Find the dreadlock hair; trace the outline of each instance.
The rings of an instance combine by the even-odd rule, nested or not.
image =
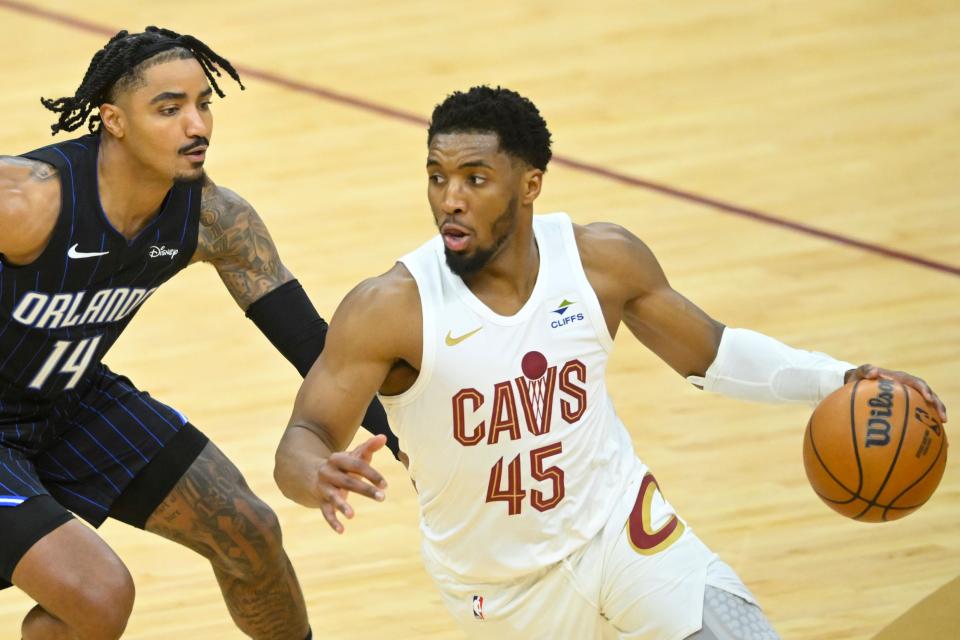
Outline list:
[[[433,110],[428,130],[428,145],[437,134],[468,132],[497,134],[501,150],[514,157],[523,160],[531,166],[544,171],[552,156],[551,148],[551,135],[537,107],[528,99],[511,90],[499,87],[475,86],[465,92],[454,92]]]
[[[113,102],[119,92],[136,87],[144,82],[144,73],[150,66],[173,59],[193,58],[198,61],[212,87],[221,99],[225,95],[214,78],[221,76],[219,66],[244,89],[237,72],[229,62],[214,52],[205,44],[191,35],[182,35],[167,29],[149,26],[141,33],[130,34],[125,29],[113,36],[105,46],[94,55],[81,83],[74,96],[55,99],[40,98],[44,108],[60,114],[57,122],[50,126],[54,135],[60,131],[72,131],[80,127],[89,119],[89,130],[94,133],[100,130],[100,117],[90,112],[104,102]]]

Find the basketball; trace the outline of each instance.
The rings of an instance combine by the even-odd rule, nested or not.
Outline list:
[[[803,446],[804,467],[812,488],[828,506],[847,517],[864,522],[881,522],[903,518],[923,505],[935,491],[944,472],[948,446],[945,431],[934,409],[929,406],[918,391],[893,380],[858,380],[846,385],[825,398],[815,409],[807,425]]]

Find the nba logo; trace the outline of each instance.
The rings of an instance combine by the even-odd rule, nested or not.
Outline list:
[[[476,618],[481,620],[485,619],[483,611],[483,596],[473,595],[473,613]]]

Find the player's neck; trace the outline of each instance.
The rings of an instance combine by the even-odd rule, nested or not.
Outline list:
[[[172,186],[172,181],[146,170],[119,145],[104,135],[100,145],[97,166],[99,198],[104,214],[115,229],[129,239],[135,237],[158,213],[165,197]]]
[[[492,310],[501,315],[512,315],[521,309],[530,297],[538,279],[541,255],[530,224],[514,232],[498,253],[480,271],[462,278],[464,282],[473,294]]]

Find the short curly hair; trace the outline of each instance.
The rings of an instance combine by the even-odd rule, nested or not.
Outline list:
[[[476,86],[465,92],[456,91],[434,108],[428,130],[428,145],[437,134],[465,132],[494,133],[498,136],[501,150],[514,157],[523,160],[531,166],[545,171],[552,156],[551,147],[551,135],[538,109],[530,100],[511,90],[502,87]]]

